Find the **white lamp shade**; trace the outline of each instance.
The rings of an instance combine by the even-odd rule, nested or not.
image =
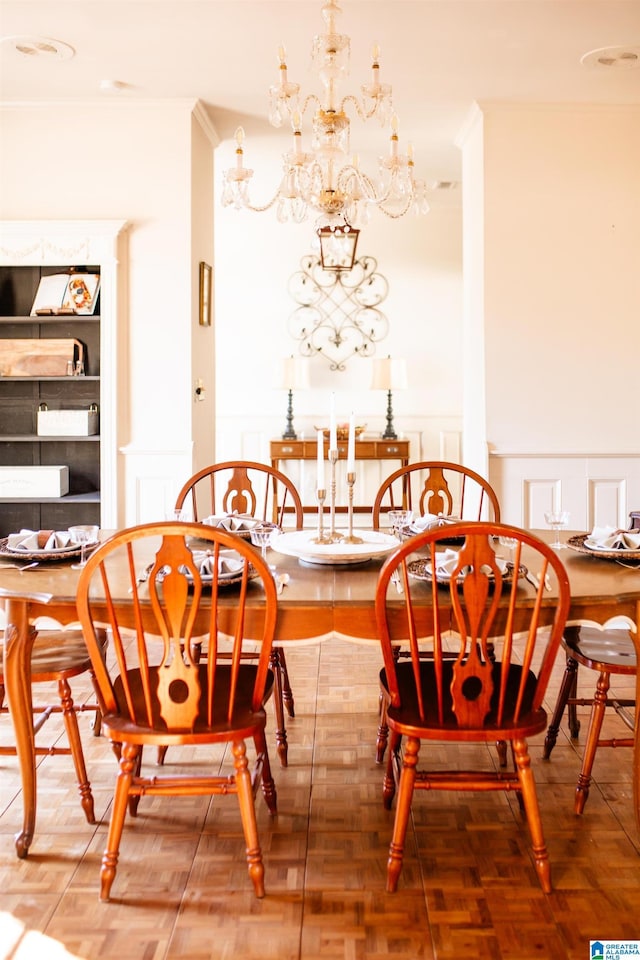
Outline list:
[[[309,366],[308,359],[303,357],[295,357],[291,356],[283,360],[281,383],[280,382],[281,389],[291,390],[308,389],[310,385],[309,374]]]
[[[405,358],[394,358],[389,357],[381,359],[374,359],[373,362],[371,389],[391,390],[406,389],[408,385],[406,362]]]

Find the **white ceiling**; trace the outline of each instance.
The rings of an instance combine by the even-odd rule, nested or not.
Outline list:
[[[392,83],[402,142],[413,141],[417,168],[427,181],[460,179],[460,156],[454,142],[474,100],[615,104],[640,104],[640,0],[344,0],[339,28],[351,37],[352,70],[341,92],[354,92],[369,79],[372,44],[381,46],[381,79]],[[319,91],[309,67],[310,40],[323,29],[320,0],[21,0],[0,0],[0,98],[8,102],[198,98],[203,102],[222,138],[229,137],[241,121],[250,135],[267,129],[266,90],[277,78],[277,48],[286,45],[290,79],[300,81],[304,92]],[[10,38],[45,37],[68,43],[76,53],[70,59],[20,54]],[[593,67],[580,64],[583,55],[600,48],[618,48],[638,54],[635,67],[621,65]],[[118,92],[100,92],[101,81],[117,81],[125,86]],[[353,140],[360,125],[353,120]],[[71,116],[67,133],[74,133]]]

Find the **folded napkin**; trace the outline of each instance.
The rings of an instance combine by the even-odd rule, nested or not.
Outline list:
[[[41,530],[37,531],[23,529],[18,533],[10,534],[7,541],[7,548],[11,550],[30,552],[34,552],[63,549],[71,544],[71,538],[68,531]]]
[[[453,523],[458,522],[459,518],[450,516],[438,515],[427,513],[420,517],[414,519],[409,526],[410,532],[416,534],[426,530],[433,529]]]
[[[235,514],[227,514],[223,515],[214,515],[204,518],[202,522],[206,525],[223,529],[232,532],[248,532],[261,521],[250,517],[245,517]]]
[[[436,566],[436,580],[449,580],[457,565],[458,561],[458,551],[448,549],[437,555]],[[508,567],[507,561],[502,558],[496,557],[496,563],[501,573],[504,575]],[[427,563],[427,570],[431,575],[431,564]],[[463,577],[465,572],[465,568],[458,575]]]
[[[241,572],[244,566],[244,559],[227,555],[219,555],[218,560],[218,576],[222,578],[232,576]],[[210,553],[203,551],[194,551],[193,556],[194,561],[199,571],[202,576],[212,576],[214,571],[214,557]]]
[[[640,550],[640,532],[636,533],[632,531],[622,530],[608,526],[603,527],[594,527],[591,533],[585,542],[587,546],[594,549],[619,550]]]

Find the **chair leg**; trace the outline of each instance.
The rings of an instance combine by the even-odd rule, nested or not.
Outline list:
[[[574,808],[577,815],[582,814],[589,795],[591,779],[591,773],[599,740],[607,702],[607,696],[610,684],[610,674],[604,671],[599,674],[594,695],[581,769],[576,787]]]
[[[572,685],[569,693],[567,714],[567,718],[571,739],[578,740],[581,725],[577,713],[577,706],[575,702],[577,697],[578,675],[578,666],[576,662],[576,668],[573,677]]]
[[[107,846],[102,858],[100,900],[109,901],[111,888],[116,874],[120,843],[129,799],[129,794],[134,775],[134,770],[138,766],[139,748],[130,744],[122,744],[120,752],[120,771],[116,780],[113,804],[107,839]]]
[[[380,764],[383,762],[388,742],[389,734],[389,730],[387,722],[387,711],[388,699],[381,690],[380,697],[379,722],[377,734],[376,747],[376,763]]]
[[[278,655],[281,666],[283,682],[282,685],[284,705],[290,718],[295,718],[295,707],[293,694],[289,678],[285,654],[283,647],[277,647]]]
[[[392,805],[396,790],[396,771],[400,766],[400,751],[402,736],[394,731],[391,735],[391,742],[387,759],[387,763],[383,780],[383,804],[385,809],[390,810]]]
[[[94,737],[99,737],[102,732],[102,712],[98,706],[96,707],[93,719],[91,723],[91,729]],[[94,689],[95,690],[98,688],[95,680],[95,675],[92,669],[90,671],[90,675]],[[103,661],[107,655],[103,650]]]
[[[565,671],[552,716],[544,742],[543,753],[543,759],[548,759],[556,743],[563,714],[568,699],[575,696],[577,684],[577,676],[578,662],[573,658],[567,655]],[[575,704],[573,710],[575,716]]]
[[[130,816],[134,818],[137,817],[138,806],[141,798],[141,794],[131,794],[129,797],[129,802],[128,804]],[[143,751],[143,747],[139,746],[133,769],[133,777],[135,778],[140,775]]]
[[[402,867],[406,834],[414,790],[420,741],[413,737],[408,737],[406,742],[398,792],[395,818],[387,865],[387,878],[386,889],[389,894],[396,891],[399,878]]]
[[[261,787],[264,798],[270,813],[273,815],[277,815],[277,796],[275,782],[272,775],[265,733],[262,730],[261,733],[254,738],[254,742],[257,755],[260,760],[260,769]]]
[[[281,648],[272,648],[270,664],[274,674],[274,692],[273,696],[276,721],[276,727],[275,732],[277,753],[282,767],[288,767],[288,747],[284,713],[283,686],[283,674],[280,656]]]
[[[70,685],[65,678],[59,678],[58,683],[58,689],[62,710],[62,714],[76,774],[81,801],[81,805],[88,823],[95,824],[94,802],[90,784],[87,774],[82,745],[79,731],[76,711],[74,707]]]
[[[522,794],[522,798],[530,831],[535,868],[542,888],[545,893],[551,893],[552,889],[550,861],[544,838],[535,782],[526,740],[513,740],[513,748],[516,767]]]
[[[232,749],[234,758],[235,778],[238,798],[245,840],[248,871],[253,884],[256,897],[263,898],[265,894],[264,881],[264,868],[258,834],[253,793],[246,752],[246,746],[244,741],[234,742]]]

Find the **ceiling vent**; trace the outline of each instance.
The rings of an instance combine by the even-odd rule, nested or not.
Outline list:
[[[640,46],[618,46],[620,47],[602,48],[594,50],[582,56],[580,62],[587,67],[597,69],[608,69],[625,70],[640,67]]]
[[[5,37],[0,40],[1,44],[10,46],[19,54],[25,56],[54,58],[64,60],[70,59],[76,54],[73,47],[61,41],[50,38],[34,36],[23,35]]]

